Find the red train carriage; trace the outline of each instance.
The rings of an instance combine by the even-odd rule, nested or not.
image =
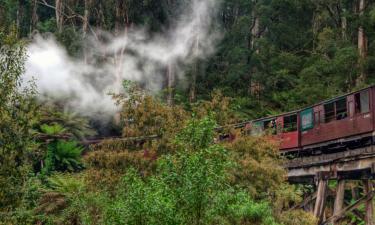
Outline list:
[[[272,117],[259,119],[251,122],[251,134],[256,135],[267,133],[280,140],[280,150],[284,152],[311,152],[315,153],[321,151],[334,151],[368,145],[373,143],[373,133],[375,126],[375,121],[373,118],[375,111],[375,86],[367,88],[329,100],[304,109]]]
[[[292,112],[280,115],[274,117],[270,117],[258,120],[252,122],[252,135],[266,134],[274,136],[280,143],[280,149],[285,150],[298,150],[300,142],[299,141],[299,120],[298,111],[294,111],[296,112]]]
[[[352,93],[315,105],[300,112],[301,122],[301,145],[302,149],[317,149],[322,147],[333,150],[337,149],[350,147],[352,145],[362,145],[372,141],[372,133],[374,129],[374,122],[373,118],[374,110],[375,87],[371,87]]]

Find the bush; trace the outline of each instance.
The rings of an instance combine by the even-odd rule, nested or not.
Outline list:
[[[45,166],[42,171],[43,173],[47,174],[53,171],[58,171],[62,172],[67,171],[74,172],[72,171],[77,171],[83,168],[83,165],[81,161],[81,156],[83,148],[78,145],[76,141],[68,141],[56,140],[48,144],[47,148],[47,152],[45,162]]]
[[[28,154],[33,148],[33,137],[30,131],[35,121],[35,105],[33,99],[35,92],[33,85],[21,85],[21,76],[24,72],[25,50],[20,44],[13,44],[5,46],[0,42],[0,166],[0,213],[11,211],[21,203],[23,186],[27,179],[27,175],[30,169]],[[14,34],[6,38],[10,42],[15,42],[16,38]]]
[[[211,120],[206,118],[200,121],[194,120],[190,121],[187,127],[178,136],[176,140],[178,148],[176,154],[163,156],[158,163],[158,170],[156,174],[146,178],[139,175],[137,170],[130,170],[119,185],[119,191],[106,211],[106,223],[111,224],[234,224],[276,224],[270,207],[266,202],[258,203],[253,201],[244,189],[231,186],[228,168],[234,164],[229,160],[228,153],[222,146],[213,144],[214,133],[213,131],[216,124]]]

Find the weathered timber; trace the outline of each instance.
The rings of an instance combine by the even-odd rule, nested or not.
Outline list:
[[[289,210],[292,210],[297,209],[304,208],[310,203],[314,200],[315,200],[317,196],[317,192],[315,192],[310,195],[304,198],[304,200],[300,203],[294,206]]]
[[[295,205],[288,210],[303,209],[306,211],[311,211],[311,213],[313,213],[314,203],[315,203],[314,200],[316,199],[317,195],[317,191],[316,191],[305,197],[304,196],[304,200],[300,203]],[[328,187],[327,188],[326,198],[328,196],[335,196],[336,194],[336,192]],[[310,209],[310,204],[311,202],[313,206],[311,210]]]
[[[374,146],[369,146],[367,147],[336,153],[296,159],[290,161],[285,164],[285,168],[288,169],[288,177],[291,182],[300,182],[305,181],[311,183],[318,173],[326,173],[325,175],[327,179],[375,179],[375,150]]]
[[[82,141],[81,144],[85,145],[89,145],[93,148],[96,148],[96,146],[99,146],[104,143],[111,142],[122,142],[124,143],[129,142],[133,142],[137,143],[140,142],[153,140],[158,139],[161,137],[157,135],[150,135],[152,136],[148,136],[130,137],[114,137],[110,138],[98,139]]]
[[[326,197],[327,191],[328,181],[323,179],[320,179],[318,183],[318,187],[316,201],[314,209],[314,214],[318,219],[319,223],[321,223],[323,219],[325,208],[326,201]]]
[[[333,215],[338,215],[341,210],[342,210],[344,202],[345,183],[345,180],[339,180],[337,186],[336,191],[336,195],[334,205],[334,211]],[[334,222],[335,225],[338,224]]]
[[[285,167],[289,169],[305,167],[318,166],[324,165],[328,163],[339,162],[343,160],[348,161],[346,160],[351,160],[362,157],[371,156],[375,155],[375,150],[374,146],[367,146],[369,147],[365,147],[356,149],[348,149],[348,150],[336,153],[328,154],[324,154],[317,156],[303,157],[290,160],[285,164]]]
[[[366,199],[365,206],[365,224],[368,225],[374,225],[373,214],[374,214],[372,201],[373,199],[373,197]],[[363,182],[364,188],[364,192],[366,195],[372,192],[373,192],[373,185],[371,180],[364,180]]]
[[[360,210],[356,209],[352,210],[352,212],[355,216],[364,221],[365,220],[365,216],[364,215]],[[344,204],[345,207],[349,206],[351,203],[349,201],[345,201]]]
[[[64,140],[68,140],[72,138],[72,135],[70,134],[60,134],[52,135],[40,133],[35,136],[36,139],[40,141],[47,142],[51,140],[55,140],[57,139]]]
[[[374,195],[374,190],[372,190],[359,199],[351,205],[346,207],[336,214],[329,218],[321,224],[323,225],[327,225],[341,220],[347,213],[352,211],[355,209],[356,209],[362,204],[368,201],[371,201]]]

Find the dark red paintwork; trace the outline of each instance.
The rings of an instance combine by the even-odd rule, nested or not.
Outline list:
[[[280,149],[289,149],[298,148],[299,146],[299,117],[297,117],[297,129],[296,131],[288,132],[284,132],[280,131],[283,129],[279,129],[278,134],[279,135],[277,135],[280,142]],[[279,127],[283,127],[284,125],[284,117],[290,115],[282,115],[277,117],[277,126]]]
[[[374,95],[374,88],[369,88],[370,111],[367,113],[355,113],[354,106],[354,93],[350,94],[346,96],[347,106],[347,110],[348,116],[344,119],[331,121],[327,123],[322,122],[318,121],[314,121],[314,128],[306,131],[301,131],[301,147],[306,147],[310,145],[316,144],[333,140],[366,133],[372,132],[374,127],[373,118],[373,107],[371,103]],[[324,103],[313,106],[314,115],[318,114],[319,118],[324,117]]]
[[[360,135],[371,136],[375,128],[375,122],[374,118],[375,114],[375,86],[373,86],[331,100],[319,103],[311,107],[313,110],[314,125],[312,129],[304,131],[301,131],[300,124],[300,114],[301,110],[296,111],[276,116],[277,132],[274,136],[280,143],[280,150],[284,151],[289,150],[309,148],[309,147],[327,142],[344,139],[350,137]],[[342,98],[346,98],[347,110],[347,117],[343,119],[326,122],[323,119],[325,115],[324,109],[324,105],[328,103]],[[355,107],[355,94],[365,91],[369,91],[369,95],[368,99],[369,103],[369,112],[365,113],[356,112]],[[284,117],[297,113],[297,131],[287,132],[283,132],[284,122]],[[265,119],[261,119],[254,121],[265,121],[271,118],[266,118]]]

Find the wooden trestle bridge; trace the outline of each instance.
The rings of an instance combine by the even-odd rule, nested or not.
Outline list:
[[[293,159],[288,161],[285,166],[288,170],[288,178],[291,183],[307,183],[315,185],[316,191],[305,197],[303,202],[294,208],[300,208],[312,212],[319,220],[319,224],[325,225],[332,224],[341,224],[340,221],[346,214],[350,212],[363,219],[366,225],[375,225],[374,216],[373,201],[375,193],[373,181],[375,177],[375,146],[370,146],[354,149],[350,149],[336,153],[305,157]],[[356,184],[358,188],[363,190],[361,196],[353,196],[355,202],[349,203],[344,201],[345,186]],[[335,190],[330,189],[328,183],[331,180],[337,180],[337,185]],[[327,200],[333,200],[333,206],[328,207]],[[364,205],[365,213],[360,212],[358,208]],[[327,218],[326,211],[331,211],[331,216]]]

